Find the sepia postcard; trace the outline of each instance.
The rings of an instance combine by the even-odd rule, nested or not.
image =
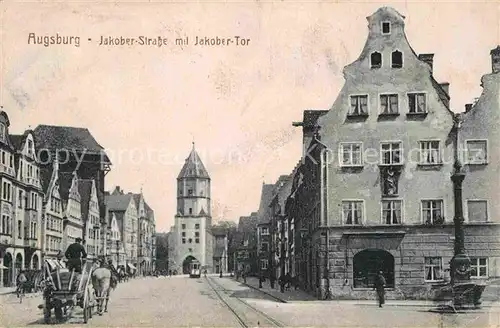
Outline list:
[[[362,327],[500,327],[500,1],[290,1],[286,0],[148,1],[0,1],[0,327]]]

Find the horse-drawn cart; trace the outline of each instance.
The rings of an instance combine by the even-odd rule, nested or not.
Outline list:
[[[80,274],[60,267],[52,268],[48,262],[44,262],[44,267],[45,279],[46,283],[43,293],[44,304],[43,305],[45,323],[49,323],[51,317],[52,309],[54,310],[54,314],[57,321],[63,320],[64,316],[71,312],[75,306],[80,306],[83,310],[84,323],[88,323],[88,319],[92,317],[92,311],[95,304],[94,292],[91,286],[91,277],[94,267],[92,262],[85,262],[82,267],[82,273]]]

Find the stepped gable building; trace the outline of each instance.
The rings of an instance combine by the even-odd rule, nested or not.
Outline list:
[[[170,260],[169,268],[180,273],[188,273],[190,264],[194,260],[199,261],[202,267],[206,268],[210,272],[215,272],[215,267],[213,263],[214,246],[214,239],[211,232],[212,223],[211,210],[211,179],[196,150],[193,142],[193,147],[182,168],[177,178],[177,213],[175,216],[175,223],[169,243],[169,247],[171,241],[173,250],[173,256]]]
[[[320,297],[368,297],[367,290],[372,287],[377,272],[381,270],[386,278],[389,298],[403,297],[408,298],[425,297],[432,284],[443,281],[453,253],[453,229],[454,205],[452,175],[455,160],[462,147],[487,150],[485,139],[494,140],[486,133],[491,132],[484,121],[494,125],[499,99],[494,97],[496,84],[494,74],[483,77],[485,91],[480,102],[464,116],[462,128],[449,106],[449,83],[438,83],[433,74],[433,54],[418,54],[411,48],[404,31],[404,16],[390,7],[382,7],[368,18],[368,38],[358,59],[344,68],[345,83],[329,111],[319,117],[310,144],[321,150],[313,154],[314,162],[306,160],[297,171],[292,192],[305,205],[317,204],[311,211],[312,215],[300,218],[300,257],[296,257],[299,271],[306,274],[305,286]],[[472,271],[474,278],[483,279],[498,275],[498,257],[500,250],[496,243],[484,244],[475,236],[498,236],[498,224],[494,223],[495,219],[486,215],[488,199],[497,194],[495,184],[476,184],[481,179],[498,179],[498,169],[483,158],[481,163],[468,165],[468,172],[475,177],[464,181],[464,198],[468,197],[469,211],[472,218],[465,226],[466,249],[471,251]],[[289,204],[289,210],[304,211],[300,205]],[[462,131],[467,131],[471,142],[467,143]],[[474,127],[485,130],[480,132],[474,131]]]

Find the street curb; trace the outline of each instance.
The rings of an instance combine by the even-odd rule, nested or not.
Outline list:
[[[267,292],[262,289],[251,285],[247,283],[241,282],[233,278],[230,278],[233,280],[237,282],[247,286],[262,293],[267,295],[276,300],[279,302],[283,303],[287,303],[289,302],[285,300],[273,295],[268,292]]]
[[[376,304],[368,302],[356,302],[356,300],[352,300],[345,302],[345,300],[318,300],[312,302],[320,302],[324,303],[328,302],[340,304],[345,303],[352,305],[359,306],[372,306],[372,305],[376,306]],[[401,303],[397,302],[398,303],[386,303],[385,306],[390,307],[421,307],[430,308],[435,307],[435,304],[429,303],[431,304],[424,304],[420,303],[420,304],[405,303]],[[232,278],[236,282],[240,283],[260,292],[267,295],[276,300],[282,303],[290,303],[290,302],[271,294],[264,290],[254,286],[247,283],[242,282]],[[500,305],[496,306],[494,302],[483,302],[482,308],[491,308],[500,307]],[[309,302],[308,300],[303,302]],[[300,300],[296,302],[301,302]]]

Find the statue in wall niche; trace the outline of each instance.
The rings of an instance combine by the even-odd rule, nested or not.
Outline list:
[[[383,191],[384,195],[397,195],[398,193],[398,182],[399,172],[397,172],[394,168],[390,167],[389,167],[384,170],[383,175]]]

